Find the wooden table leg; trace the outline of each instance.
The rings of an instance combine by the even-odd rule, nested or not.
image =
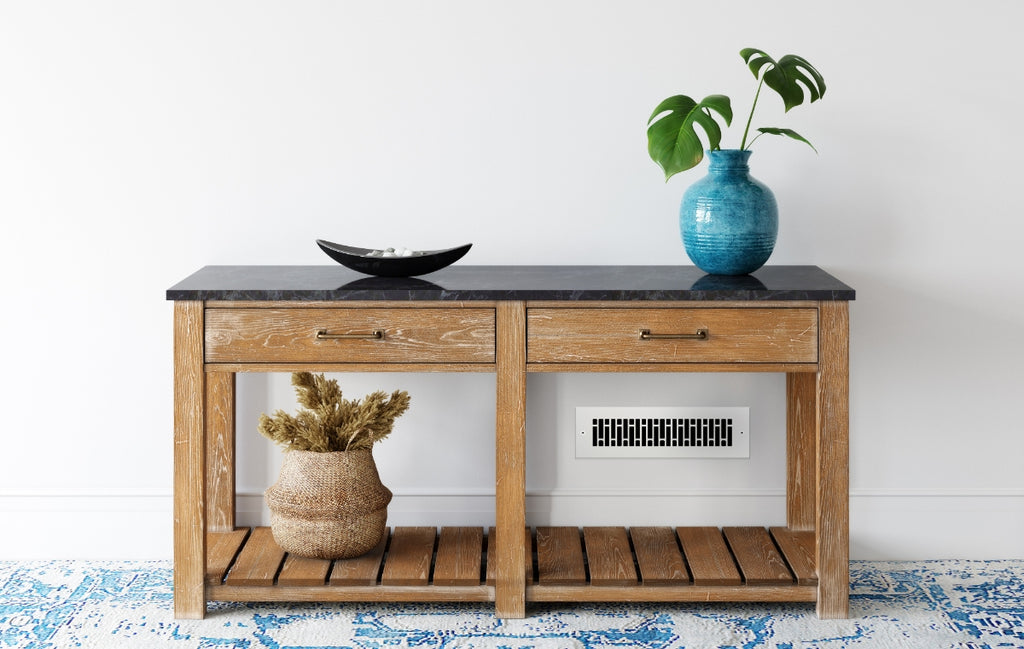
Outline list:
[[[205,465],[205,379],[203,367],[203,303],[199,301],[182,301],[174,304],[174,576],[174,616],[183,619],[202,619],[205,614],[205,552],[206,534],[204,469]]]
[[[526,556],[523,542],[523,531],[525,524],[525,408],[526,386],[525,355],[525,304],[521,302],[500,302],[497,307],[496,407],[497,411],[496,434],[496,540],[495,604],[496,616],[504,618],[525,618]]]
[[[820,302],[819,307],[819,369],[817,383],[816,416],[817,421],[816,506],[816,564],[819,577],[817,611],[820,619],[845,618],[849,615],[849,382],[848,374],[849,362],[848,342],[849,316],[848,302]]]
[[[817,380],[815,373],[788,373],[786,377],[787,407],[787,453],[786,457],[787,475],[787,527],[792,530],[813,531],[815,526],[816,492],[815,486],[816,464],[816,419],[815,415]]]
[[[207,532],[229,532],[234,530],[235,524],[235,374],[230,372],[215,372],[206,374],[206,394],[205,415],[206,437],[206,470]]]

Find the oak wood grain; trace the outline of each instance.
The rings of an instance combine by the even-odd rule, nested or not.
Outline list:
[[[408,586],[425,585],[429,583],[436,533],[435,527],[395,527],[387,554],[381,579],[381,584],[387,586]]]
[[[688,563],[695,586],[729,586],[742,584],[742,580],[733,558],[719,529],[715,527],[678,527],[676,532],[681,543],[684,555]]]
[[[282,586],[317,586],[324,585],[331,567],[331,560],[302,557],[289,554],[286,558],[277,579],[277,583]]]
[[[815,546],[814,535],[813,531],[794,530],[782,527],[771,527],[770,531],[799,585],[816,585],[818,581],[814,563],[815,557]]]
[[[486,584],[494,587],[496,579],[496,554],[497,550],[496,527],[488,527],[486,559]],[[528,526],[524,530],[525,582],[528,584],[533,581],[533,548],[532,531]]]
[[[802,300],[759,300],[753,301],[731,300],[712,301],[688,300],[666,301],[653,300],[649,301],[628,301],[628,308],[634,310],[671,308],[676,309],[724,309],[747,308],[808,308],[817,309],[818,301]],[[593,300],[577,301],[555,300],[526,300],[527,309],[539,308],[600,309],[609,309],[624,308],[624,302],[620,300]]]
[[[563,363],[532,362],[527,365],[527,371],[531,373],[706,373],[712,372],[721,373],[737,372],[748,373],[813,373],[817,371],[817,363],[761,363],[739,362],[724,363],[720,362],[642,362],[634,363],[608,362],[579,363],[581,362]]]
[[[249,537],[224,581],[226,585],[247,586],[272,586],[278,571],[285,557],[285,553],[274,540],[270,528],[266,527],[258,527],[253,529]]]
[[[525,616],[526,564],[528,559],[520,537],[526,524],[525,465],[526,333],[525,305],[521,302],[501,302],[496,309],[497,354],[496,359],[496,529],[494,541],[497,545],[495,556],[495,610],[497,616],[507,618],[521,618]]]
[[[335,363],[304,361],[297,362],[260,363],[256,362],[234,363],[207,363],[207,370],[221,372],[254,372],[267,373],[305,371],[328,372],[369,372],[392,373],[404,372],[427,373],[452,372],[463,373],[494,373],[494,363],[387,363],[383,364],[361,363]],[[778,371],[788,371],[782,368]]]
[[[547,585],[577,585],[586,583],[587,577],[579,529],[575,527],[538,527],[536,531],[537,556],[538,560],[538,582]]]
[[[432,309],[475,308],[495,308],[498,302],[489,300],[446,300],[442,301],[418,300],[405,302],[389,300],[385,301],[373,300],[299,300],[293,301],[281,300],[277,301],[257,300],[208,300],[204,302],[207,309],[232,309],[245,308],[268,309],[300,309],[323,308],[329,309],[346,308],[350,309],[369,308],[380,308],[385,304],[387,308],[402,309]],[[810,306],[816,306],[816,302],[810,302]]]
[[[820,359],[817,386],[816,413],[817,424],[816,503],[816,565],[819,578],[817,612],[821,619],[841,619],[849,616],[849,338],[849,314],[847,302],[822,302],[819,307],[821,328],[820,333]]]
[[[787,409],[787,451],[786,455],[787,497],[787,527],[796,530],[813,530],[815,525],[816,484],[815,480],[816,452],[816,374],[788,373],[786,379]]]
[[[205,378],[203,364],[204,309],[201,301],[177,301],[174,305],[174,498],[173,508],[174,522],[174,615],[180,619],[202,619],[205,615],[206,505],[205,482]]]
[[[762,527],[724,527],[723,531],[742,574],[745,583],[750,586],[777,585],[786,585],[794,583],[794,579],[781,555],[775,546],[767,530]]]
[[[235,374],[223,372],[206,373],[206,395],[205,414],[206,440],[206,472],[207,524],[209,532],[227,532],[235,529],[235,496]]]
[[[242,528],[226,532],[208,533],[207,538],[206,584],[220,584],[224,578],[241,547],[250,532],[249,528]]]
[[[679,585],[689,582],[689,574],[672,528],[666,527],[632,527],[629,531],[640,572],[641,582],[646,585]]]
[[[417,309],[381,307],[377,308],[263,309],[210,309],[207,314],[206,339],[206,361],[210,363],[273,363],[277,362],[338,363],[493,363],[495,358],[495,310],[487,308]],[[382,339],[317,340],[318,330],[332,334],[369,334],[376,330],[384,332]]]
[[[479,527],[443,527],[439,539],[435,563],[433,583],[438,586],[474,586],[481,584],[481,576],[483,552],[483,529]]]
[[[707,586],[685,585],[607,587],[552,585],[536,584],[527,589],[528,600],[532,602],[814,602],[816,595],[815,587],[806,586]]]
[[[528,310],[528,363],[557,363],[812,363],[817,361],[817,310],[808,308],[747,308],[725,309],[668,308],[639,310],[630,308],[595,309],[582,307],[561,309],[536,307]],[[708,331],[707,340],[642,340],[638,334],[642,328],[654,334],[693,334],[702,328]]]
[[[276,586],[270,587],[221,585],[209,587],[210,599],[241,602],[485,602],[494,600],[494,589],[483,585],[470,587],[443,587],[432,585],[410,586],[353,586],[339,587],[331,585],[323,586]]]
[[[339,559],[334,561],[329,580],[330,586],[373,586],[377,585],[385,549],[389,541],[389,533],[386,529],[381,540],[376,546],[367,553],[358,557],[347,559]]]
[[[524,617],[526,601],[817,601],[821,618],[848,615],[848,306],[845,302],[713,303],[497,302],[458,303],[304,302],[175,302],[175,616],[203,617],[206,599],[248,601],[493,601],[499,617]],[[234,530],[234,439],[234,371],[290,371],[304,369],[319,371],[496,371],[496,527],[487,533],[485,582],[481,583],[482,530],[444,527],[434,551],[436,528],[400,528],[365,557],[334,563],[286,557],[265,528],[256,528],[244,543],[245,530]],[[532,538],[525,524],[525,422],[526,372],[627,372],[640,371],[774,371],[787,373],[787,528],[759,528],[584,528],[585,554],[579,528],[537,528],[537,582],[533,581]],[[344,334],[375,323],[381,313],[401,324],[379,341],[315,341],[316,328]],[[701,323],[712,332],[707,341],[639,341],[638,328],[680,334]],[[327,325],[308,326],[323,315],[332,317]],[[628,328],[629,342],[619,341]]]
[[[627,586],[637,584],[638,580],[628,534],[623,527],[583,527],[583,534],[590,574],[590,585],[601,587],[608,586]]]

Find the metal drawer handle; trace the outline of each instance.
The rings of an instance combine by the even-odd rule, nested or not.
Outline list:
[[[657,334],[651,333],[649,329],[640,329],[639,334],[640,340],[669,339],[703,340],[707,340],[709,336],[708,329],[702,328],[691,334]]]
[[[374,330],[370,333],[344,334],[333,334],[329,333],[325,330],[318,330],[315,335],[316,340],[343,340],[366,339],[373,339],[380,340],[384,339],[384,330]]]

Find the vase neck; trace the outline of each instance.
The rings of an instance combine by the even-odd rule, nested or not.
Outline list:
[[[749,150],[726,149],[720,150],[706,151],[710,161],[709,168],[709,173],[724,174],[745,174],[749,172],[748,160],[751,154]]]

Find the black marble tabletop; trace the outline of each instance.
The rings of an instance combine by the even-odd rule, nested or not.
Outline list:
[[[421,277],[411,278],[384,278],[367,276],[340,266],[206,266],[167,290],[167,300],[290,301],[471,301],[475,300],[646,301],[792,301],[803,300],[846,301],[856,298],[853,289],[816,266],[766,266],[748,276],[709,276],[693,266],[479,266],[455,265]]]

